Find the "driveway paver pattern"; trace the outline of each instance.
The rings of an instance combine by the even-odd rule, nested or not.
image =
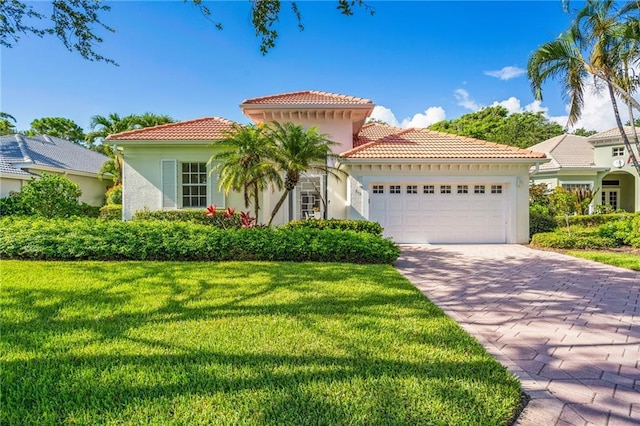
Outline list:
[[[539,251],[518,245],[404,245],[395,267],[430,299],[484,345],[487,350],[521,380],[523,389],[531,400],[517,421],[517,425],[599,426],[640,425],[640,273],[551,252]]]

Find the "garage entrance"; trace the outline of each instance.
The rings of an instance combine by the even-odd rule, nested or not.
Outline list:
[[[370,198],[370,220],[379,222],[384,227],[384,235],[399,243],[506,243],[507,237],[509,210],[507,200],[508,185],[501,183],[450,183],[446,182],[438,183],[392,183],[371,183],[369,190]]]

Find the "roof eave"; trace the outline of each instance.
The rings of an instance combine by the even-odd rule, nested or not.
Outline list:
[[[428,164],[432,163],[443,164],[497,164],[505,163],[526,164],[542,164],[551,161],[547,158],[462,158],[367,158],[365,159],[359,158],[341,157],[345,164],[370,164],[387,163],[398,164],[419,163]]]
[[[155,140],[153,139],[140,140],[136,139],[121,139],[123,140],[113,139],[109,141],[118,146],[164,146],[169,145],[192,146],[205,146],[220,142],[222,139],[208,139],[204,140],[188,139]]]

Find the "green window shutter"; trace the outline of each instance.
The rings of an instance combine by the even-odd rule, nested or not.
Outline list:
[[[219,208],[226,208],[226,198],[223,190],[218,188],[219,181],[218,170],[210,171],[216,165],[210,163],[208,171],[209,171],[208,178],[210,198],[210,204],[215,206]]]
[[[178,207],[177,198],[178,191],[177,190],[177,160],[161,160],[161,179],[162,201],[161,205],[163,209],[174,209]]]

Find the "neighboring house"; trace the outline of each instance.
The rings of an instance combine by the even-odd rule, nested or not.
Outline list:
[[[63,174],[78,185],[82,191],[80,201],[95,206],[100,206],[104,204],[105,191],[113,182],[109,179],[100,179],[99,172],[103,163],[108,160],[107,156],[90,150],[72,142],[59,138],[45,135],[35,136],[15,135],[0,136],[0,197],[7,197],[11,191],[18,192],[32,178],[44,173],[57,174]]]
[[[245,100],[239,107],[255,123],[274,121],[316,126],[338,143],[334,150],[344,158],[338,164],[348,174],[341,179],[311,173],[304,176],[289,203],[285,203],[274,223],[313,217],[365,219],[379,221],[385,229],[385,235],[401,243],[525,243],[529,241],[528,191],[529,169],[547,161],[544,154],[475,139],[421,129],[403,129],[377,124],[364,124],[375,105],[367,99],[315,91],[304,91]],[[108,142],[117,144],[124,160],[123,219],[130,219],[137,210],[154,209],[203,208],[211,203],[219,207],[230,206],[244,210],[242,195],[233,193],[226,196],[218,190],[217,177],[208,161],[216,149],[216,144],[234,123],[224,119],[212,117],[135,130],[110,136]],[[262,201],[262,221],[268,216],[281,194],[265,191]]]
[[[609,205],[615,209],[622,209],[629,212],[640,211],[640,179],[631,162],[629,153],[625,147],[618,129],[614,128],[610,130],[593,135],[587,138],[573,135],[563,135],[555,137],[529,148],[544,153],[552,160],[548,163],[544,164],[532,171],[531,179],[535,183],[545,183],[550,188],[561,186],[569,190],[577,188],[587,188],[597,191],[593,202],[598,205]],[[631,140],[633,127],[628,126],[624,129]]]

